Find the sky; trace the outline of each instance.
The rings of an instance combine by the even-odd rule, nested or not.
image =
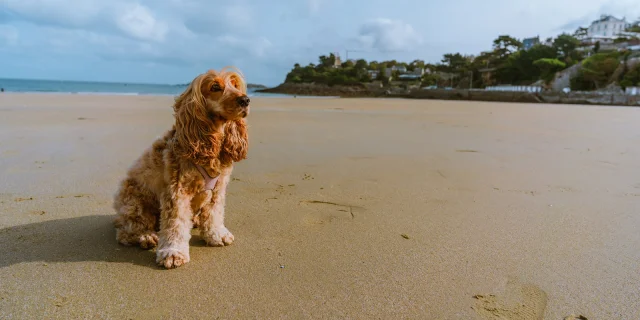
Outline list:
[[[0,78],[13,78],[177,84],[189,82],[197,75],[207,70],[233,66],[241,70],[249,82],[273,86],[282,82],[293,64],[317,63],[318,56],[334,52],[357,59],[410,61],[420,59],[434,63],[439,61],[443,54],[451,52],[474,54],[491,49],[491,42],[499,35],[508,34],[519,39],[539,35],[542,39],[587,25],[602,14],[611,14],[633,20],[640,18],[640,8],[635,0],[450,0],[446,1],[424,0],[343,0],[230,0],[0,0]]]

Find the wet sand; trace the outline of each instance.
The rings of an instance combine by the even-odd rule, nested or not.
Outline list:
[[[195,234],[191,242],[191,263],[171,271],[155,267],[154,252],[117,245],[113,228],[111,200],[120,179],[134,159],[172,124],[171,97],[147,97],[2,94],[0,100],[0,319],[155,319],[159,318],[262,319],[561,319],[570,315],[596,319],[640,319],[640,176],[640,109],[609,107],[376,99],[288,99],[254,98],[250,124],[250,158],[237,164],[227,199],[227,224],[237,241],[226,248],[208,248]]]

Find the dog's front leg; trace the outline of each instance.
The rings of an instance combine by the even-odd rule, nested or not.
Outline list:
[[[175,194],[164,194],[161,206],[161,213],[159,237],[159,242],[156,262],[167,269],[179,267],[190,261],[189,252],[189,241],[191,236],[192,222],[191,198],[180,191]]]
[[[230,245],[234,240],[234,235],[224,226],[225,207],[226,191],[230,177],[230,170],[222,174],[214,189],[210,204],[209,202],[202,208],[201,215],[201,236],[209,246],[221,246]]]

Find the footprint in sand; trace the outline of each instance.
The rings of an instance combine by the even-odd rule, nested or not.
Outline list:
[[[362,207],[346,204],[342,204],[328,201],[312,200],[305,200],[300,202],[300,204],[304,203],[308,204],[321,205],[328,207],[323,210],[316,211],[312,214],[305,217],[304,221],[308,224],[323,224],[332,222],[337,219],[344,220],[351,220],[355,219],[355,215],[354,211],[359,209],[363,209]],[[328,208],[333,206],[333,210]]]
[[[472,308],[481,319],[490,320],[504,319],[509,320],[521,319],[524,320],[542,320],[544,317],[544,313],[547,303],[547,297],[546,293],[536,286],[531,284],[525,284],[513,279],[508,279],[504,292],[500,294],[490,294],[486,295],[482,294],[475,295],[476,302]]]

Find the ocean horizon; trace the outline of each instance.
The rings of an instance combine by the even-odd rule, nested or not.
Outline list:
[[[54,80],[20,79],[10,79],[0,78],[0,88],[4,89],[4,92],[21,93],[58,94],[90,94],[113,95],[157,95],[176,96],[183,92],[188,84],[154,84],[114,82],[80,81]],[[279,97],[289,97],[292,95],[255,92],[255,89],[248,89],[248,96]]]

